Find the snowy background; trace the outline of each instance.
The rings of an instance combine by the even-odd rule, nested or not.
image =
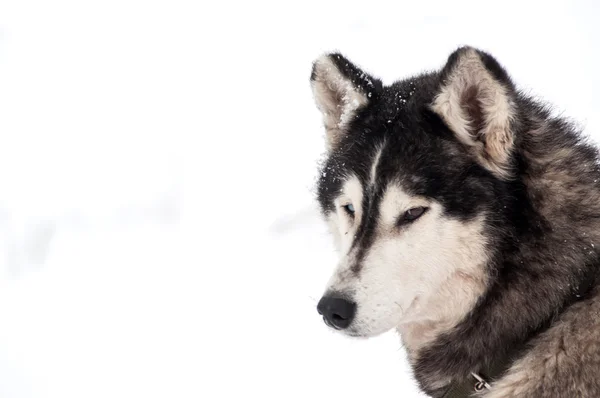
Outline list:
[[[227,2],[113,0],[95,1],[64,1],[0,0],[0,397],[332,397],[418,397],[398,337],[393,332],[369,341],[350,340],[328,331],[314,309],[336,260],[332,244],[316,212],[311,191],[323,145],[323,128],[308,85],[311,62],[324,51],[339,50],[387,83],[406,75],[442,66],[449,52],[464,43],[493,52],[523,88],[548,100],[600,138],[600,31],[598,2],[494,2],[493,8],[480,1],[304,2],[247,1]]]

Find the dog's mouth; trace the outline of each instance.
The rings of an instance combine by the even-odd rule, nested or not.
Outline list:
[[[342,328],[333,324],[325,317],[323,317],[323,320],[326,325],[331,328],[342,333],[343,335],[348,336],[354,338],[369,338],[368,334],[362,333],[361,333],[353,328],[352,327],[348,328]]]
[[[323,315],[323,320],[325,324],[329,327],[339,331],[340,330],[342,330],[342,328],[338,326],[337,326],[332,323],[324,316]]]

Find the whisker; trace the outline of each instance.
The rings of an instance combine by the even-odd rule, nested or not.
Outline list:
[[[399,308],[400,306],[401,311],[404,312],[404,310],[402,306],[397,302],[393,302],[397,305],[398,305]]]

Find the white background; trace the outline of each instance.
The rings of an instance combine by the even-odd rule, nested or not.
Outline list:
[[[323,128],[308,85],[312,60],[325,51],[338,50],[385,82],[441,66],[450,52],[461,44],[475,45],[496,55],[524,90],[552,102],[558,111],[576,119],[592,134],[600,134],[600,50],[599,6],[597,2],[463,2],[455,1],[281,2],[248,1],[228,2],[107,0],[103,1],[57,1],[0,0],[0,397],[330,397],[418,397],[398,337],[393,332],[372,340],[351,340],[328,331],[314,309],[337,258],[315,209],[312,190],[323,149]]]

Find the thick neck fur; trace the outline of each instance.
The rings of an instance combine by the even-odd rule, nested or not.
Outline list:
[[[513,155],[518,166],[513,182],[499,183],[506,194],[497,200],[506,201],[507,211],[496,219],[488,220],[493,227],[495,236],[489,248],[496,253],[487,263],[487,281],[473,280],[469,274],[455,275],[461,281],[449,281],[452,285],[471,286],[471,297],[476,297],[463,317],[456,318],[456,314],[435,310],[435,306],[441,306],[449,300],[457,300],[456,291],[442,291],[435,302],[423,303],[425,312],[444,314],[437,319],[422,319],[399,327],[412,362],[417,380],[425,391],[435,397],[452,381],[464,380],[472,371],[479,371],[505,355],[509,349],[520,346],[549,325],[556,316],[578,299],[580,286],[597,267],[600,241],[600,176],[597,151],[580,136],[575,128],[563,120],[551,118],[546,110],[528,99],[518,98],[518,109],[526,109],[533,118],[519,120],[515,123],[516,149]]]

